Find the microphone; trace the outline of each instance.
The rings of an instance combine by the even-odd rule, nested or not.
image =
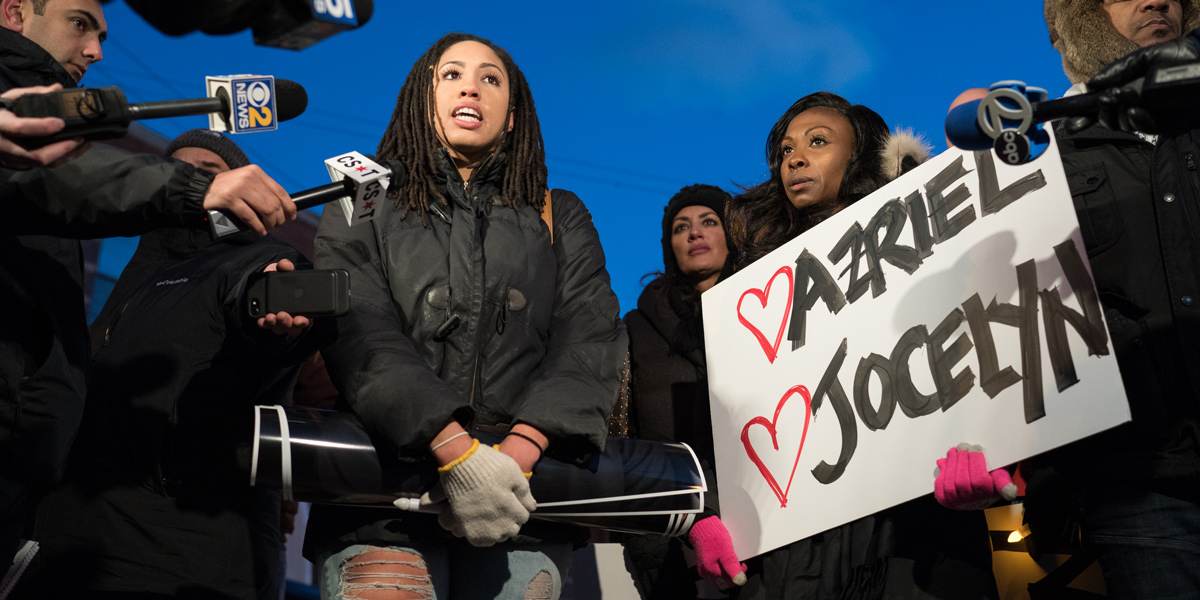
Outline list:
[[[80,88],[40,94],[26,94],[13,100],[1,100],[0,105],[21,117],[59,117],[67,124],[62,130],[49,136],[19,140],[24,147],[33,148],[68,139],[103,140],[124,137],[132,120],[174,117],[216,113],[223,122],[238,123],[240,114],[250,115],[251,109],[260,111],[254,127],[216,129],[235,133],[266,130],[261,108],[254,106],[254,97],[246,93],[244,99],[219,88],[212,97],[137,103],[129,103],[120,87],[111,86],[96,88]],[[230,82],[243,81],[248,89],[252,82],[262,83],[257,98],[268,98],[272,107],[270,129],[275,129],[277,122],[295,118],[307,108],[307,94],[301,85],[292,81],[267,77],[239,76],[227,78]]]
[[[125,0],[127,4],[153,27],[166,35],[181,36],[196,31],[212,35],[229,35],[252,27],[256,44],[293,49],[305,48],[341,31],[363,26],[373,14],[373,2],[369,0],[192,0],[186,2],[164,2],[160,0]]]
[[[1025,88],[1026,95],[1020,93],[1023,83],[1006,81],[993,84],[987,97],[957,106],[948,113],[945,123],[946,136],[955,146],[968,150],[985,150],[999,144],[999,138],[1005,131],[1014,130],[1021,134],[1038,124],[1062,118],[1097,115],[1102,107],[1102,98],[1113,90],[1099,90],[1048,101],[1040,88]],[[1165,115],[1171,118],[1194,118],[1197,105],[1196,98],[1200,96],[1200,62],[1151,68],[1145,76],[1124,86],[1134,94],[1133,104],[1144,108],[1153,115]],[[1045,133],[1035,128],[1035,135]]]
[[[342,201],[349,225],[353,226],[361,222],[372,220],[376,214],[376,205],[391,184],[404,185],[407,175],[398,161],[384,159],[376,162],[355,151],[326,160],[327,165],[332,161],[342,168],[328,167],[335,182],[289,194],[299,211],[334,201]],[[248,230],[247,226],[233,215],[221,210],[209,210],[209,226],[214,239]],[[352,171],[354,175],[347,175],[340,168]]]
[[[276,8],[254,23],[252,30],[255,44],[293,50],[302,50],[339,32],[363,26],[371,17],[374,9],[372,0],[281,0]]]
[[[307,94],[302,86],[289,80],[277,79],[270,76],[245,75],[206,77],[207,96],[221,100],[225,109],[209,112],[209,129],[235,134],[277,130],[278,122],[300,115],[307,107]]]
[[[1031,100],[1043,104],[1049,94],[1043,89],[1027,86],[1021,81],[1000,81],[989,87],[989,94],[983,99],[970,101],[956,107],[949,112],[945,121],[946,136],[954,146],[971,151],[991,149],[1002,130],[1014,129],[1023,134],[1035,123]]]

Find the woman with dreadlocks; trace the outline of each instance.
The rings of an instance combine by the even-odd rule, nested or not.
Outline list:
[[[412,66],[377,152],[380,159],[395,161],[406,176],[394,176],[387,207],[372,222],[351,228],[339,207],[327,207],[316,239],[317,266],[351,271],[352,312],[338,320],[338,339],[323,353],[343,403],[364,422],[382,455],[437,473],[437,483],[420,504],[446,507],[438,514],[324,506],[314,508],[306,543],[321,572],[322,598],[472,598],[557,598],[578,530],[525,522],[536,505],[528,489],[533,466],[544,452],[569,461],[598,450],[604,439],[627,343],[596,231],[586,208],[572,192],[548,189],[540,129],[527,81],[506,51],[487,40],[464,34],[449,34],[437,42]],[[499,444],[480,443],[479,436],[501,440]]]

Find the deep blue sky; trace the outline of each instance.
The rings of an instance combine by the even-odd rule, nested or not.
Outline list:
[[[337,35],[300,52],[254,46],[250,35],[168,37],[158,33],[118,0],[104,6],[110,30],[103,61],[92,67],[82,83],[88,86],[119,85],[133,102],[204,96],[204,76],[238,73],[268,74],[301,82],[311,98],[307,112],[272,132],[237,137],[249,156],[287,189],[295,191],[329,182],[322,160],[349,150],[373,152],[394,108],[396,94],[414,60],[444,32],[463,31],[489,38],[509,51],[530,81],[544,135],[551,186],[575,191],[593,212],[623,312],[635,307],[644,274],[661,268],[660,225],[663,205],[680,186],[706,182],[729,189],[759,182],[767,175],[762,149],[768,129],[795,99],[817,90],[829,90],[878,111],[892,127],[905,126],[925,134],[939,152],[943,147],[942,120],[949,102],[964,88],[1017,78],[1060,95],[1068,86],[1057,53],[1049,45],[1040,2],[1033,0],[887,2],[875,0],[805,1],[475,2],[409,2],[376,0],[374,17],[362,28]],[[208,126],[204,117],[143,122],[170,139],[186,129]],[[106,242],[111,258],[133,249]]]

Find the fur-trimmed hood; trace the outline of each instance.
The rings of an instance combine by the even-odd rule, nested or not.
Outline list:
[[[898,127],[888,138],[882,151],[882,167],[884,172],[889,179],[895,179],[929,159],[931,155],[931,147],[924,137],[916,133],[911,129]]]
[[[1099,0],[1045,0],[1044,11],[1052,46],[1060,52],[1065,73],[1073,83],[1086,82],[1107,65],[1138,48],[1136,44],[1122,36],[1112,25]],[[1182,0],[1182,31],[1186,33],[1200,26],[1200,9],[1198,0]]]

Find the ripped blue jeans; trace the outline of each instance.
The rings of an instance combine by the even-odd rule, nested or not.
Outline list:
[[[374,600],[378,599],[415,600],[558,600],[572,555],[572,547],[570,543],[516,544],[507,543],[485,548],[474,547],[461,540],[436,540],[430,543],[401,546],[348,545],[339,550],[320,554],[317,561],[319,586],[322,600]]]

